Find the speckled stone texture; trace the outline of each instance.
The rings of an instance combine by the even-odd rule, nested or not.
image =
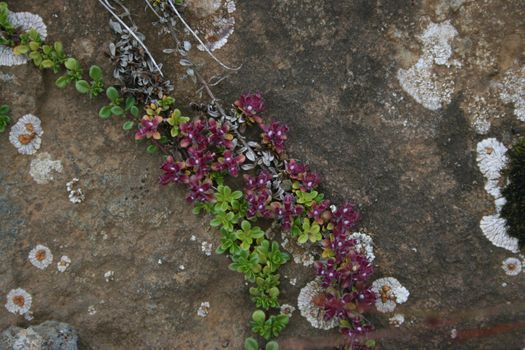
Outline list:
[[[355,199],[365,215],[360,230],[372,234],[376,247],[377,277],[394,276],[411,292],[408,301],[395,309],[406,317],[400,329],[389,325],[387,315],[369,314],[378,328],[377,339],[383,349],[522,349],[525,341],[519,323],[525,316],[521,303],[525,282],[523,275],[507,276],[500,265],[511,253],[491,245],[479,228],[480,218],[494,212],[493,201],[484,189],[483,177],[476,165],[476,144],[485,137],[477,133],[476,118],[486,118],[491,125],[485,136],[496,137],[507,146],[525,130],[514,114],[515,105],[500,100],[498,85],[508,71],[517,72],[525,65],[525,3],[521,0],[454,1],[438,0],[348,0],[342,1],[276,0],[268,1],[237,1],[235,32],[224,47],[214,53],[227,64],[244,66],[214,89],[217,96],[232,103],[241,92],[260,90],[266,98],[268,115],[290,125],[289,155],[308,161],[324,178],[323,190],[333,200]],[[61,162],[63,168],[48,184],[37,184],[29,174],[32,157],[19,155],[3,134],[0,139],[0,297],[18,286],[33,294],[33,322],[0,309],[0,330],[13,325],[27,326],[51,319],[67,322],[79,330],[80,348],[91,349],[238,349],[250,332],[248,324],[253,307],[241,275],[229,271],[227,257],[201,253],[202,241],[218,243],[218,234],[208,228],[206,219],[192,215],[181,188],[158,186],[160,158],[149,155],[123,131],[119,120],[101,121],[96,114],[104,98],[91,99],[76,94],[71,87],[62,92],[54,87],[55,76],[26,65],[0,69],[0,102],[11,105],[14,119],[31,112],[41,118],[44,132],[40,151]],[[109,72],[111,68],[102,48],[112,39],[102,7],[95,0],[83,1],[48,0],[45,6],[35,0],[10,1],[13,10],[38,12],[47,24],[50,38],[62,40],[67,51],[80,58],[84,67],[96,62]],[[432,73],[453,78],[451,97],[438,110],[428,110],[404,91],[397,77],[399,69],[410,69],[424,52],[419,37],[430,24],[448,21],[458,32],[451,44],[451,59],[461,61],[461,66],[434,65]],[[156,29],[148,24],[155,18],[144,11],[144,3],[128,1],[152,51],[165,66],[165,73],[177,82],[176,99],[183,110],[189,113],[188,102],[197,101],[191,81],[179,81],[176,57],[162,54],[162,49],[175,47],[170,38],[158,38]],[[279,341],[282,349],[331,349],[339,340],[337,331],[313,330],[297,311]],[[292,264],[284,267],[282,302],[295,305],[300,288],[313,279],[313,270]],[[56,261],[43,272],[31,266],[26,256],[37,243],[49,246],[55,257],[70,256],[72,264],[64,274],[56,271]],[[77,176],[87,199],[77,206],[68,201],[65,183]],[[201,71],[208,78],[221,71],[206,54],[192,49],[195,61],[205,64]],[[207,318],[198,317],[196,312],[203,301],[211,303]],[[106,282],[105,272],[114,271],[113,280]],[[483,327],[482,333],[461,333]],[[284,276],[298,279],[295,287]]]

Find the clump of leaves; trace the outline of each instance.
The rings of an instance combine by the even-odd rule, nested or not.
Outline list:
[[[508,232],[512,236],[517,238],[521,247],[525,246],[525,138],[523,138],[508,151],[507,155],[509,159],[509,164],[506,173],[509,182],[502,192],[507,201],[503,207],[501,213],[502,217],[506,219]]]
[[[320,231],[321,228],[319,224],[315,222],[311,222],[308,218],[304,218],[303,220],[301,233],[299,235],[298,239],[298,243],[303,244],[309,241],[313,243],[321,240],[322,238]]]
[[[259,256],[260,263],[265,264],[263,271],[265,273],[272,273],[278,270],[280,266],[285,264],[286,262],[290,260],[290,256],[286,253],[281,251],[280,247],[278,242],[274,241],[270,244],[269,240],[263,240],[255,249],[255,250]]]
[[[253,301],[254,301],[257,307],[266,310],[270,308],[278,308],[279,306],[278,298],[280,291],[278,287],[280,282],[280,276],[277,274],[269,274],[269,275],[258,277],[255,279],[256,286],[249,289],[249,292]]]
[[[245,279],[253,283],[256,279],[257,274],[261,271],[262,267],[259,263],[259,259],[257,254],[243,249],[241,249],[235,254],[231,256],[232,262],[229,266],[230,269],[245,274]]]
[[[244,346],[244,350],[261,350],[258,343],[254,338],[249,337],[245,339]],[[279,350],[279,346],[277,342],[273,341],[271,341],[266,344],[265,349],[266,350]]]
[[[111,86],[106,89],[106,95],[110,102],[108,105],[104,106],[99,110],[99,114],[100,118],[105,119],[109,118],[112,116],[118,116],[125,117],[126,113],[130,113],[134,117],[138,117],[139,113],[139,108],[137,107],[135,98],[129,95],[125,100],[120,95],[118,91],[115,87]],[[129,120],[123,123],[123,130],[129,130],[133,128],[134,124],[133,120]]]
[[[0,106],[0,132],[4,132],[11,121],[11,119],[9,115],[10,110],[9,106],[4,104]]]
[[[235,232],[235,237],[241,241],[240,247],[245,250],[249,250],[253,242],[264,236],[264,232],[257,226],[253,227],[249,221],[243,220],[241,223],[241,228]]]
[[[251,324],[252,328],[252,331],[260,335],[267,340],[278,336],[283,329],[285,328],[289,321],[289,316],[281,314],[270,316],[267,320],[265,312],[261,310],[256,310],[252,315],[252,320]]]
[[[179,134],[179,128],[180,124],[186,123],[190,121],[189,117],[182,116],[181,112],[179,109],[175,109],[167,120],[168,124],[172,127],[170,131],[171,136],[176,138]]]
[[[11,37],[15,32],[15,28],[11,24],[8,19],[9,10],[6,2],[0,2],[0,45],[4,45],[11,46],[13,45],[13,40],[12,42]]]

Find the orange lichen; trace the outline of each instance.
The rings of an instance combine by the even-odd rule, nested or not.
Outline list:
[[[25,304],[25,300],[24,296],[20,295],[16,295],[12,298],[12,302],[16,305],[20,307],[23,307]]]

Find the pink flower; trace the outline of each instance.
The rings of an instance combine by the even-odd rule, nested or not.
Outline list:
[[[156,140],[160,140],[161,136],[157,129],[158,125],[164,120],[161,116],[149,116],[145,115],[142,119],[140,123],[140,129],[136,132],[135,137],[136,140],[140,140],[144,138],[152,138]]]
[[[239,100],[235,101],[234,105],[241,110],[242,113],[252,121],[254,121],[258,123],[262,123],[262,119],[257,115],[265,110],[265,106],[264,101],[260,93],[247,93],[249,94],[244,94],[240,96]]]

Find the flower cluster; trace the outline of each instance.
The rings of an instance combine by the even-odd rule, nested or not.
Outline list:
[[[288,139],[286,134],[289,130],[287,126],[281,123],[277,122],[273,122],[268,125],[260,124],[263,131],[262,136],[262,142],[267,145],[272,149],[278,154],[284,153],[285,147],[285,141]]]
[[[290,178],[298,181],[299,188],[303,191],[310,191],[318,187],[320,182],[320,178],[318,174],[311,172],[309,166],[305,164],[301,164],[293,159],[288,161],[286,165],[286,170],[289,174]]]
[[[259,93],[248,93],[240,96],[238,100],[233,103],[238,109],[249,121],[254,122],[260,124],[262,123],[262,119],[258,114],[265,110],[265,104],[261,94]]]
[[[273,211],[270,209],[269,204],[271,200],[271,188],[270,190],[272,175],[266,171],[262,171],[256,178],[248,175],[244,175],[245,185],[244,193],[245,199],[248,204],[247,215],[248,218],[252,218],[258,216],[266,218],[273,218]]]

